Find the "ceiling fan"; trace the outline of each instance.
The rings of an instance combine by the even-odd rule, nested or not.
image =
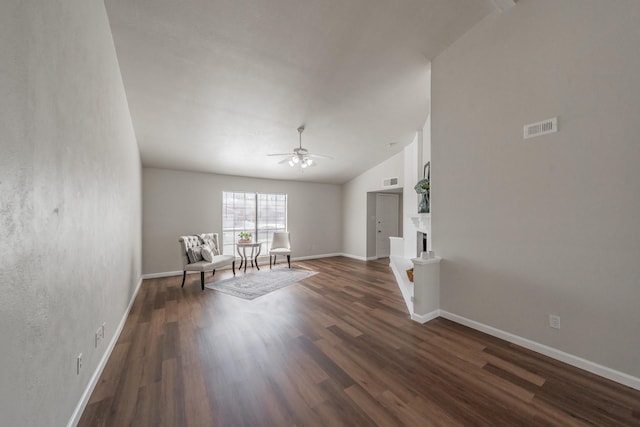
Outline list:
[[[288,153],[268,154],[268,156],[287,156],[279,162],[279,164],[288,163],[292,167],[299,166],[303,169],[318,164],[313,160],[318,158],[325,159],[332,159],[332,157],[318,154],[310,154],[308,150],[302,147],[301,142],[302,133],[305,129],[304,126],[300,126],[297,130],[299,134],[299,147],[294,148],[292,152]]]

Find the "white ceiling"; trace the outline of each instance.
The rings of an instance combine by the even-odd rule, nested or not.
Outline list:
[[[428,113],[429,61],[497,6],[489,0],[105,0],[121,70],[144,166],[269,178],[344,183],[401,150],[423,126]],[[297,127],[303,123],[306,127],[301,144],[311,152],[335,157],[331,160],[320,160],[318,166],[301,172],[266,154],[288,152],[298,145]]]

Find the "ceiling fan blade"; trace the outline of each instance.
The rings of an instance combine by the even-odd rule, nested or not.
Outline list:
[[[331,160],[334,159],[332,156],[323,155],[319,154],[308,154],[308,156],[312,158],[329,159]]]
[[[284,159],[280,160],[278,164],[288,163],[292,166],[299,165],[301,170],[302,170],[308,167],[313,167],[317,166],[317,161],[313,161],[312,159],[333,159],[333,157],[319,154],[310,154],[308,149],[302,147],[302,133],[304,130],[304,124],[298,128],[299,138],[299,146],[293,149],[293,153],[277,153],[267,154],[267,156],[284,156]]]

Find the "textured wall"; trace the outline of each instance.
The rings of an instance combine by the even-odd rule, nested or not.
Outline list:
[[[141,230],[141,176],[139,156],[103,2],[99,0],[33,1],[7,0],[0,7],[0,282],[2,294],[0,301],[0,423],[4,426],[61,426],[68,422],[123,314],[140,276]],[[106,321],[106,337],[98,348],[94,349],[94,332]],[[76,376],[76,357],[81,351],[84,355],[84,369]]]
[[[637,116],[640,109],[640,3],[636,1],[566,0],[519,1],[515,7],[484,20],[432,62],[433,249],[441,256],[442,309],[581,357],[640,378],[640,285],[640,166],[640,121]],[[523,141],[523,125],[558,115],[560,132]],[[548,328],[548,314],[561,316],[561,330]]]
[[[341,252],[341,195],[342,191],[340,185],[260,179],[150,168],[143,168],[143,274],[181,271],[182,267],[177,239],[180,235],[207,232],[222,232],[222,191],[279,192],[288,194],[288,229],[291,234],[293,257],[298,257],[337,253]],[[266,254],[267,248],[262,247],[262,254]]]

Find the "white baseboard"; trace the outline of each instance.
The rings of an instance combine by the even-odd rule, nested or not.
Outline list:
[[[435,310],[431,312],[423,315],[422,315],[415,313],[411,313],[411,319],[417,322],[421,323],[425,323],[434,319],[441,316],[440,311],[441,310]]]
[[[360,256],[346,253],[341,253],[340,256],[344,256],[345,257],[354,259],[362,261],[367,261],[367,258],[365,257]]]
[[[177,271],[172,271],[155,273],[143,274],[141,279],[147,279],[167,277],[176,276],[183,276],[183,270],[175,270]],[[231,265],[227,266],[216,268],[216,271],[225,270],[231,270]],[[187,271],[187,274],[199,274],[199,271]],[[236,266],[239,264],[236,262]]]
[[[144,274],[142,275],[142,279],[147,279],[167,277],[176,276],[183,276],[183,270],[175,270],[177,271],[172,271],[156,273]],[[227,267],[221,267],[216,269],[216,271],[225,270],[231,270],[231,266]],[[187,274],[199,274],[199,271],[187,271]]]
[[[292,258],[291,261],[299,261],[324,258],[341,256],[344,254],[338,253],[330,253],[328,254],[324,254],[305,256]]]
[[[126,309],[111,340],[90,380],[67,425],[69,427],[76,427],[93,391],[115,346],[125,324],[136,297],[143,281],[143,277],[141,277],[138,282],[132,296]]]
[[[142,279],[160,278],[164,277],[177,276],[184,274],[182,270],[178,270],[174,271],[171,271],[155,273],[143,274]],[[344,254],[340,253],[331,253],[327,254],[323,254],[297,257],[290,258],[292,262],[299,261],[332,257],[345,256]],[[231,269],[231,266],[225,266],[216,270],[227,270]],[[260,256],[258,260],[265,261],[268,259],[268,256]],[[196,271],[188,271],[187,274],[200,273]],[[236,265],[238,265],[238,261],[236,261]]]
[[[183,270],[176,270],[178,271],[173,271],[156,273],[144,274],[142,275],[142,279],[160,278],[174,276],[183,274]],[[187,272],[188,274],[195,273],[199,273],[195,271],[191,271],[193,272]]]
[[[510,333],[466,318],[440,309],[440,316],[452,321],[523,347],[576,367],[635,389],[640,391],[640,379],[579,357]]]
[[[345,253],[342,253],[334,255],[337,256],[342,256],[362,261],[369,261],[379,259],[375,256],[369,257],[365,257],[351,254]]]

